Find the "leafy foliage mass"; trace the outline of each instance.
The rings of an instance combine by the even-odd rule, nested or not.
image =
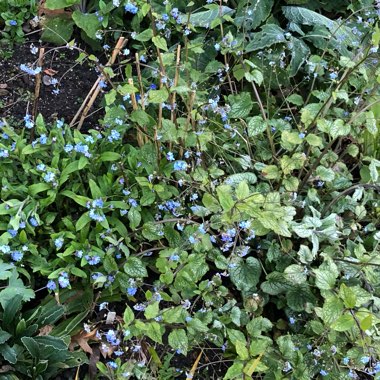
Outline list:
[[[12,378],[54,378],[59,368],[78,366],[88,360],[77,344],[93,358],[95,345],[106,359],[97,363],[100,378],[170,379],[183,376],[191,367],[174,363],[208,347],[218,361],[227,363],[222,379],[359,379],[362,374],[376,378],[380,372],[379,343],[380,305],[379,204],[380,138],[379,2],[360,0],[348,5],[346,1],[322,2],[303,0],[274,1],[266,0],[183,2],[45,0],[45,9],[56,10],[71,7],[72,12],[44,17],[42,39],[77,49],[70,33],[79,29],[83,40],[94,49],[109,49],[121,35],[129,38],[118,67],[101,67],[104,115],[97,128],[83,133],[59,120],[48,126],[40,114],[35,120],[27,114],[24,120],[2,120],[0,143],[1,198],[0,209],[0,279],[9,285],[0,292],[1,315],[0,352]],[[22,18],[31,10],[22,0],[1,4],[4,37],[22,36],[21,21],[12,13],[25,8]],[[81,51],[78,62],[97,59]],[[83,338],[85,332],[94,339],[91,348]],[[195,375],[212,378],[199,367]]]

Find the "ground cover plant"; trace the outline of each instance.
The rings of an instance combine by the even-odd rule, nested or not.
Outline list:
[[[304,0],[274,1],[270,0],[169,2],[47,0],[42,2],[15,0],[0,4],[0,20],[2,53],[0,147],[1,198],[0,205],[0,352],[1,370],[3,379],[54,379],[58,378],[103,379],[379,379],[380,241],[380,134],[379,1],[321,2]],[[82,69],[88,91],[74,91]],[[15,52],[31,50],[18,65]],[[60,115],[60,98],[64,104],[64,115]],[[76,95],[65,102],[65,92]],[[88,118],[95,106],[99,111]]]

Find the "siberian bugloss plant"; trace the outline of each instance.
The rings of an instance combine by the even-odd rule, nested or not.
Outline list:
[[[2,121],[0,145],[0,169],[2,176],[0,215],[0,248],[4,261],[57,297],[68,292],[81,294],[90,289],[97,306],[87,308],[76,321],[77,330],[92,334],[104,358],[97,366],[102,377],[156,379],[198,376],[212,378],[202,359],[207,347],[217,362],[225,363],[220,376],[224,379],[262,378],[267,379],[359,379],[362,373],[376,378],[380,369],[378,334],[380,301],[379,296],[379,122],[380,108],[378,52],[380,33],[377,24],[380,4],[360,0],[348,9],[343,2],[336,3],[342,18],[329,19],[330,5],[267,1],[189,3],[95,2],[88,5],[93,12],[76,16],[99,20],[100,13],[120,29],[108,31],[99,25],[91,30],[107,42],[123,34],[123,28],[133,28],[120,68],[105,67],[106,80],[102,85],[105,115],[98,128],[84,132],[69,127],[62,119],[47,125],[41,115],[34,120],[28,115],[18,126]],[[201,353],[201,364],[191,371],[179,363],[193,353]],[[94,319],[94,307],[109,323],[101,325]],[[86,33],[87,23],[80,26]]]

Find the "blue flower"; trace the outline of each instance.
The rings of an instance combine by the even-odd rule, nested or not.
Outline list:
[[[342,360],[342,362],[344,365],[348,365],[350,359],[348,357],[344,357]]]
[[[104,204],[103,200],[99,198],[99,199],[94,200],[92,203],[92,207],[95,208],[102,208]]]
[[[113,330],[109,330],[106,334],[106,338],[108,342],[114,345],[118,345],[120,341],[117,337],[115,331]]]
[[[370,360],[371,359],[367,356],[363,356],[363,358],[362,356],[360,360],[363,364],[367,364]]]
[[[4,149],[0,149],[0,156],[1,158],[5,158],[9,157],[9,151]]]
[[[180,259],[179,255],[174,254],[170,256],[169,259],[171,261],[178,261]]]
[[[42,134],[40,137],[40,139],[39,139],[41,144],[46,144],[47,142],[47,138],[46,134]]]
[[[198,228],[198,231],[202,234],[206,234],[206,231],[204,227],[204,226],[203,222]]]
[[[62,272],[58,279],[58,282],[61,288],[66,288],[70,286],[70,282],[68,276],[69,275],[65,272]]]
[[[74,148],[72,144],[69,144],[65,145],[64,149],[66,153],[67,153],[71,152]]]
[[[130,296],[134,296],[136,294],[137,290],[137,288],[135,287],[128,287],[127,290],[127,294]]]
[[[40,171],[44,171],[46,167],[46,165],[42,163],[40,165],[39,163],[36,167],[36,169]]]
[[[41,67],[36,67],[36,69],[34,69],[24,64],[21,64],[20,67],[20,69],[30,75],[34,76],[40,73],[42,69]]]
[[[109,361],[108,363],[107,361],[107,364],[110,368],[115,369],[119,368],[118,367],[117,363],[113,361]]]
[[[179,160],[174,163],[174,170],[177,171],[186,171],[187,167],[188,169],[188,164],[184,161]]]
[[[175,160],[174,156],[172,152],[168,152],[166,155],[167,160],[169,161],[173,161]]]
[[[64,121],[62,120],[57,120],[56,123],[57,128],[62,128],[63,124],[64,126]]]
[[[46,287],[47,287],[48,290],[55,290],[57,286],[55,282],[56,281],[50,280],[49,280]]]
[[[100,257],[95,255],[96,256],[92,256],[86,255],[85,258],[88,262],[90,265],[94,265],[98,264],[101,260],[101,258]]]
[[[54,242],[55,246],[58,250],[62,248],[64,241],[64,239],[62,238],[58,238],[54,240]]]
[[[94,220],[98,222],[103,222],[105,220],[105,216],[99,212],[98,213],[95,209],[91,209],[89,212],[89,217],[93,220]]]
[[[55,179],[55,174],[52,172],[48,172],[44,175],[43,179],[44,177],[45,182],[48,182],[49,183],[54,181]]]
[[[292,325],[296,323],[296,319],[292,317],[289,317],[289,323]]]
[[[23,257],[23,253],[19,251],[15,251],[11,253],[11,256],[12,260],[17,261],[21,261]]]
[[[6,231],[12,236],[12,238],[16,236],[17,234],[17,230],[13,229],[10,229]]]
[[[111,130],[111,133],[109,137],[108,135],[108,139],[111,143],[112,142],[119,140],[121,136],[119,132],[116,130]]]
[[[324,377],[328,375],[328,372],[322,369],[320,370],[320,374]]]
[[[304,139],[306,135],[304,134],[306,133],[301,132],[300,134],[299,132],[299,138],[303,139],[303,137]]]
[[[137,201],[135,199],[131,198],[129,198],[128,201],[132,207],[137,207],[138,205]]]
[[[10,253],[11,249],[10,249],[9,245],[0,245],[0,251],[5,254],[6,254]]]
[[[32,129],[34,126],[34,122],[31,118],[31,115],[27,114],[24,117],[25,127],[29,129]]]
[[[138,7],[135,5],[131,3],[127,3],[124,7],[126,12],[133,13],[131,14],[136,14],[138,11]]]
[[[33,227],[37,227],[39,224],[37,220],[33,217],[32,216],[29,220],[29,222]]]
[[[18,25],[17,24],[17,21],[15,20],[9,20],[9,25],[14,26]]]

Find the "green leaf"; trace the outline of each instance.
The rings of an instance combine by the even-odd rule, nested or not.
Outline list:
[[[223,376],[223,380],[232,380],[238,378],[240,379],[243,373],[244,363],[239,361],[240,362],[234,362],[234,364],[230,367],[228,369],[224,377]]]
[[[71,37],[73,32],[73,27],[74,23],[70,20],[65,19],[61,17],[54,17],[48,19],[44,24],[44,30],[41,36],[41,41],[49,42],[58,45],[67,44]]]
[[[333,289],[335,285],[337,274],[333,271],[331,271],[327,269],[316,269],[315,268],[314,273],[316,276],[316,285],[319,289],[328,290]]]
[[[79,11],[75,10],[72,15],[72,18],[77,26],[83,30],[87,35],[89,37],[93,39],[96,39],[96,32],[102,27],[101,23],[98,19],[98,16],[95,14],[83,13]]]
[[[266,293],[270,295],[277,295],[285,292],[289,290],[293,287],[293,284],[288,280],[286,278],[282,273],[277,272],[273,272],[266,276],[266,281],[261,284],[261,289]]]
[[[167,51],[168,51],[167,42],[166,44],[166,39],[160,36],[154,36],[153,38],[152,36],[152,41],[156,47],[162,50]]]
[[[238,290],[244,291],[246,292],[255,290],[260,278],[261,272],[261,267],[260,263],[256,258],[252,257],[248,257],[245,261],[243,258],[237,258],[231,262],[229,271],[231,280],[236,286]]]
[[[343,311],[343,303],[338,297],[332,296],[325,300],[322,310],[323,321],[328,325],[332,323],[340,317]]]
[[[291,43],[287,46],[290,48],[291,52],[291,60],[288,69],[290,77],[292,77],[296,75],[302,65],[308,58],[310,54],[310,50],[308,46],[301,40],[296,38],[292,38]]]
[[[135,318],[133,310],[132,310],[127,304],[124,312],[123,317],[123,318],[125,326],[126,326],[130,325]]]
[[[0,265],[0,280],[5,280],[11,277],[12,276],[12,272],[10,270],[14,268],[14,265],[1,262]]]
[[[39,359],[40,353],[39,345],[38,344],[34,338],[28,337],[22,337],[21,340],[23,344],[30,354],[34,359]]]
[[[78,277],[85,278],[87,278],[87,275],[85,271],[81,270],[82,269],[75,267],[73,267],[70,269],[70,273]]]
[[[367,131],[373,135],[374,136],[376,136],[378,132],[377,125],[377,120],[373,112],[371,111],[369,111],[365,113],[366,117],[365,121],[365,125],[367,129]]]
[[[228,97],[228,101],[231,106],[231,109],[229,113],[229,117],[232,118],[243,118],[249,115],[250,112],[253,106],[253,105],[250,93],[246,92],[243,92],[237,95],[229,95]]]
[[[232,187],[236,187],[240,182],[245,181],[249,184],[251,185],[256,183],[257,181],[257,177],[254,173],[250,172],[246,172],[244,173],[239,173],[231,175],[226,178],[225,183],[232,186]]]
[[[182,354],[186,356],[188,348],[188,339],[185,330],[181,329],[175,329],[169,334],[168,338],[168,342],[171,347],[176,350],[180,350]]]
[[[116,161],[120,159],[121,157],[122,156],[118,153],[114,152],[105,152],[100,155],[100,161],[105,162],[112,161]]]
[[[145,334],[151,339],[156,342],[160,344],[162,344],[162,337],[164,333],[164,327],[162,326],[157,322],[148,322],[150,323],[146,323],[145,330]]]
[[[235,343],[235,348],[238,355],[241,360],[247,360],[249,357],[249,353],[245,342],[238,341],[236,342]]]
[[[164,234],[163,227],[161,224],[156,224],[153,222],[148,222],[143,225],[142,234],[148,241],[161,240]]]
[[[267,24],[262,27],[260,32],[254,33],[251,40],[246,47],[246,52],[250,52],[263,49],[271,46],[278,43],[283,43],[286,41],[285,37],[284,30],[275,24]]]
[[[150,90],[148,96],[148,98],[149,102],[154,103],[161,103],[165,102],[168,98],[169,95],[167,90],[164,87],[163,89],[157,90]]]
[[[299,105],[297,106],[302,106],[304,103],[304,101],[301,95],[297,94],[292,94],[286,98],[286,102],[287,101],[292,104]]]
[[[39,184],[34,184],[29,186],[28,188],[28,192],[32,197],[36,195],[41,192],[51,189],[51,185],[47,183],[37,183]]]
[[[345,41],[346,44],[349,44],[356,40],[356,39],[351,30],[347,27],[342,25],[338,22],[330,19],[326,17],[321,14],[311,10],[304,7],[288,6],[283,6],[282,10],[285,16],[288,20],[297,24],[307,25],[315,27],[316,26],[322,26],[327,28],[334,34],[334,38],[338,41]]]
[[[77,221],[75,225],[75,227],[76,231],[81,231],[87,224],[91,222],[91,219],[88,214],[90,214],[87,212],[83,214],[82,214],[80,218]]]
[[[326,168],[322,166],[318,166],[316,170],[316,174],[322,181],[331,182],[333,181],[335,177],[335,173],[333,169],[329,168]]]
[[[247,2],[243,1],[237,3],[238,7],[236,15],[234,22],[237,27],[241,27],[244,26],[244,30],[248,31],[256,28],[264,21],[268,18],[271,12],[272,8],[274,4],[274,0],[251,0]]]
[[[312,146],[321,147],[323,146],[323,142],[322,138],[314,134],[307,134],[306,138],[304,139]]]
[[[355,325],[355,321],[352,315],[350,314],[345,314],[341,316],[330,326],[336,331],[342,332],[345,331],[350,330]]]
[[[23,294],[18,294],[16,293],[7,303],[4,308],[3,316],[2,317],[3,323],[3,327],[6,329],[11,331],[10,328],[11,330],[12,323],[21,309],[23,296],[21,295]]]
[[[90,179],[89,181],[89,185],[93,199],[101,198],[103,195],[101,190],[94,180]]]
[[[260,134],[266,130],[266,125],[262,117],[260,116],[253,116],[248,122],[248,136],[250,137],[254,137]]]
[[[354,308],[356,304],[357,300],[356,294],[355,293],[351,288],[347,286],[343,283],[340,287],[339,294],[342,299],[344,303],[347,308]]]
[[[232,197],[232,190],[231,186],[225,185],[220,185],[222,186],[218,186],[216,190],[218,195],[219,202],[225,212],[229,211],[234,207],[235,203],[235,202]]]
[[[1,345],[7,341],[8,339],[12,337],[12,335],[7,332],[2,330],[1,328],[0,330],[0,345]]]
[[[148,275],[147,271],[144,264],[143,264],[142,260],[137,257],[129,257],[126,262],[124,266],[124,272],[129,275],[129,276],[134,278],[147,277]]]
[[[153,36],[153,31],[150,27],[142,32],[136,35],[134,39],[141,42],[145,42],[150,40]]]
[[[9,280],[9,285],[4,289],[0,293],[0,303],[4,310],[8,303],[14,298],[15,294],[21,294],[24,302],[28,301],[35,297],[34,291],[25,287],[21,279],[18,278],[18,274],[15,269],[12,271],[12,275]]]
[[[84,196],[78,195],[73,192],[69,190],[65,190],[60,193],[60,194],[70,198],[72,199],[78,204],[84,207],[87,207],[87,204],[90,200],[90,198]]]
[[[12,364],[16,364],[17,360],[17,354],[15,349],[7,344],[1,344],[0,347],[0,352],[6,361],[7,361]]]
[[[130,224],[129,224],[131,229],[134,230],[137,228],[141,221],[141,215],[139,211],[138,211],[136,207],[132,207],[129,211],[128,214],[128,218],[130,222]]]
[[[246,181],[241,181],[236,188],[236,195],[238,200],[243,200],[249,196],[250,192],[249,187]]]
[[[305,283],[301,284],[295,285],[289,290],[287,291],[286,296],[286,300],[289,307],[293,310],[299,312],[306,310],[306,304],[313,304],[317,301],[315,297],[311,291],[309,285]]]
[[[159,313],[159,304],[158,300],[147,306],[144,312],[144,314],[147,319],[151,319],[156,317]]]
[[[80,2],[80,0],[46,0],[45,4],[44,5],[46,8],[52,10],[63,9],[67,7],[69,7],[75,4],[79,4]]]
[[[188,20],[192,25],[202,27],[208,28],[213,21],[218,17],[228,15],[232,16],[235,11],[227,6],[221,6],[213,4],[213,5],[208,6],[209,10],[193,13],[192,13],[188,19],[188,15],[182,14],[179,17],[180,22],[183,24],[188,24]]]

